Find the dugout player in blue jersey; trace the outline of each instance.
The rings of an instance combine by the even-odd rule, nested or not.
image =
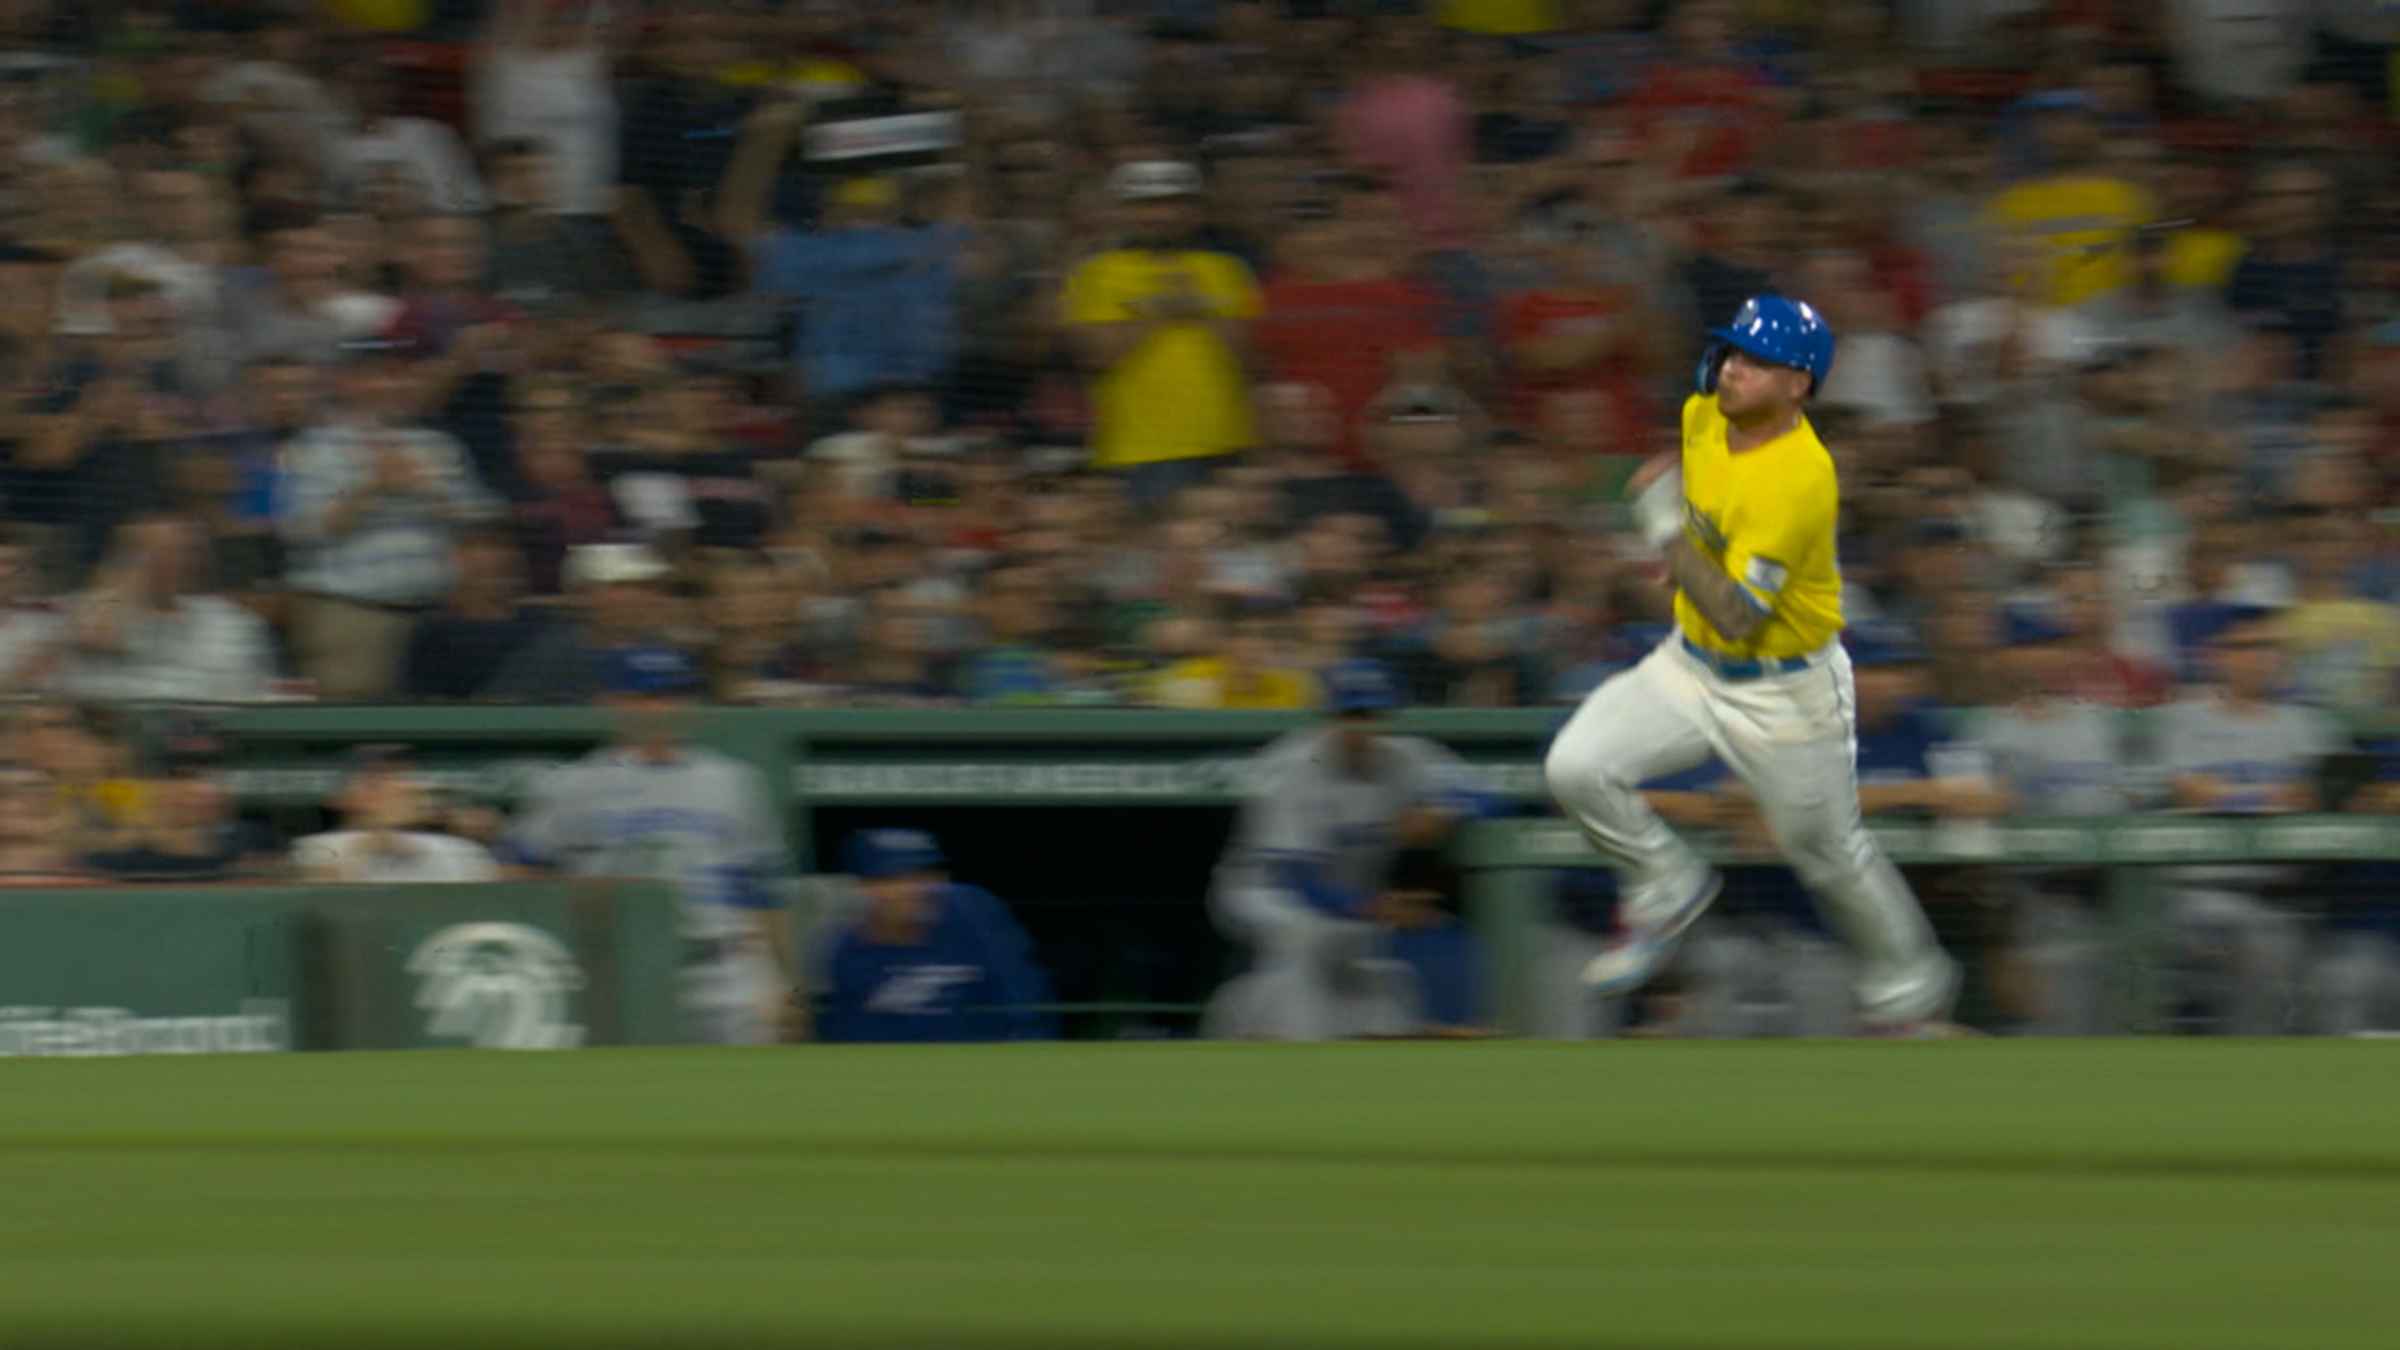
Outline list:
[[[819,1040],[842,1042],[960,1042],[1047,1039],[1055,1035],[1047,981],[1033,957],[1031,942],[1001,902],[983,889],[949,880],[937,842],[922,830],[878,829],[859,832],[847,844],[847,864],[864,897],[859,911],[829,935],[819,961],[824,990],[818,1025]]]

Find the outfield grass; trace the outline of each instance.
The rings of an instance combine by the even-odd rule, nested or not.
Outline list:
[[[2400,1043],[1990,1043],[1235,1046],[1179,1045],[349,1055],[0,1063],[0,1346],[843,1345],[954,1347],[1522,1346],[1971,1350],[1986,1347],[2333,1350],[2400,1345]]]

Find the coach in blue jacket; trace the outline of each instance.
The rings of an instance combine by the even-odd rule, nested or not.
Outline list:
[[[956,1042],[1045,1039],[1056,1034],[1050,1015],[1036,1009],[1050,1001],[1048,982],[1032,959],[1031,942],[1001,902],[983,889],[948,880],[939,846],[930,835],[913,829],[864,830],[848,841],[847,860],[866,902],[858,914],[828,936],[821,966],[827,984],[817,1038],[829,1042]]]

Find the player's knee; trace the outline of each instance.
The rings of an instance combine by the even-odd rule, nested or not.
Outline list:
[[[1552,743],[1544,759],[1544,781],[1553,799],[1568,804],[1593,805],[1602,804],[1612,793],[1629,789],[1612,770],[1606,759],[1589,741],[1563,734]]]

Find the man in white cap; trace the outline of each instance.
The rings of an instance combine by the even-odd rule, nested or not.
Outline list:
[[[1247,267],[1234,256],[1196,247],[1202,183],[1198,169],[1178,161],[1136,161],[1119,166],[1110,181],[1124,218],[1124,243],[1083,261],[1067,279],[1063,311],[1080,355],[1093,376],[1094,464],[1126,473],[1137,499],[1154,504],[1205,478],[1217,460],[1251,443],[1252,430],[1243,369],[1252,323],[1262,310],[1258,288]]]
[[[666,588],[671,568],[654,550],[637,542],[581,545],[568,552],[564,579],[575,602],[576,621],[547,627],[535,642],[517,652],[488,685],[481,696],[500,702],[585,703],[603,692],[603,663],[610,651],[639,646],[662,645],[662,635],[670,625],[671,601]]]

